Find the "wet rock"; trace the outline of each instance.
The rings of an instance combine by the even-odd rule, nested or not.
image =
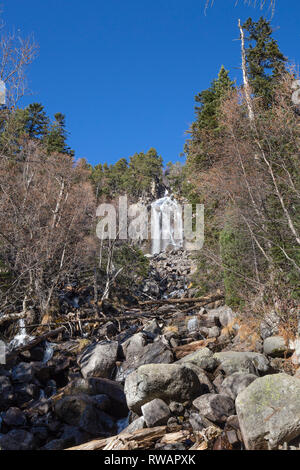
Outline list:
[[[244,441],[247,449],[252,450],[277,449],[280,444],[288,443],[300,436],[300,381],[297,379],[286,374],[276,374],[259,378],[250,385],[242,392],[238,396],[236,400],[236,409]]]
[[[20,409],[15,407],[10,407],[7,411],[3,416],[3,421],[7,426],[12,428],[15,427],[21,427],[25,426],[27,421],[25,415]]]
[[[269,356],[274,357],[284,357],[286,353],[287,354],[291,352],[286,344],[286,342],[284,338],[280,336],[272,336],[265,339],[264,342],[263,349],[264,347],[264,353]]]
[[[224,379],[219,389],[219,393],[230,397],[234,400],[236,399],[237,395],[250,385],[253,381],[257,379],[257,376],[253,374],[243,373],[235,373]]]
[[[131,374],[126,378],[124,391],[125,391],[128,407],[136,413],[141,413],[141,406],[150,401],[156,398],[160,398],[168,403],[171,401],[176,401],[183,402],[187,400],[195,398],[201,389],[197,375],[191,370],[180,364],[150,364],[139,367],[139,369]]]
[[[154,399],[141,407],[142,412],[146,423],[147,427],[151,428],[152,427],[159,426],[167,424],[169,418],[171,414],[168,406],[163,400],[159,399]]]
[[[33,450],[35,446],[35,442],[33,434],[27,431],[21,429],[13,430],[8,433],[4,435],[0,435],[0,450],[11,450],[15,451],[24,450]]]
[[[78,363],[81,369],[81,372],[84,378],[91,377],[95,377],[110,378],[112,377],[116,367],[116,363],[118,356],[118,342],[114,341],[115,342],[102,342],[90,345],[87,349],[85,349],[78,359]]]
[[[259,375],[267,374],[270,370],[270,365],[268,360],[263,354],[252,352],[245,352],[227,351],[225,352],[215,353],[213,357],[217,360],[220,365],[219,369],[224,372],[225,375],[230,375],[236,372],[244,372],[252,374]]]
[[[235,414],[235,408],[234,401],[229,397],[224,395],[216,394],[207,394],[199,397],[193,401],[193,405],[199,410],[200,414],[212,421],[214,423],[220,424],[225,423],[228,417]]]

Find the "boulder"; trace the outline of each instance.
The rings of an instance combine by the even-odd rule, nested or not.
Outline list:
[[[123,430],[122,429],[121,434],[124,433],[132,433],[138,430],[144,429],[146,427],[146,423],[144,417],[145,416],[142,416],[136,419]]]
[[[94,396],[104,395],[108,397],[111,403],[110,414],[116,417],[123,417],[127,416],[129,411],[127,406],[126,399],[124,392],[121,386],[112,380],[99,378],[90,378],[84,379],[80,378],[74,380],[67,385],[64,390],[64,396],[73,395],[84,394]]]
[[[13,430],[6,434],[0,434],[0,450],[10,450],[14,451],[25,450],[34,450],[35,444],[34,435],[29,432],[21,429]]]
[[[220,394],[228,396],[235,401],[237,395],[250,385],[253,381],[257,379],[257,375],[242,372],[242,373],[237,372],[225,378],[218,390]]]
[[[236,403],[236,409],[246,449],[251,450],[277,449],[280,444],[291,441],[300,436],[300,382],[297,378],[281,373],[282,374],[268,375],[256,380],[237,396]]]
[[[213,326],[215,327],[208,328],[208,333],[207,337],[210,338],[216,338],[220,336],[220,330],[217,326]]]
[[[268,359],[262,354],[254,352],[245,352],[227,351],[225,352],[215,353],[213,357],[216,359],[219,364],[219,369],[224,372],[225,375],[230,375],[236,372],[244,372],[257,375],[263,375],[267,374],[270,370],[270,365]]]
[[[264,340],[269,337],[276,335],[278,333],[278,329],[280,322],[280,318],[278,314],[274,311],[266,315],[260,324],[260,333],[263,340]]]
[[[146,423],[147,427],[151,428],[152,427],[166,425],[171,415],[170,410],[166,403],[160,399],[154,399],[141,407],[142,412]]]
[[[221,424],[226,422],[228,417],[235,414],[235,408],[234,401],[229,397],[224,395],[218,394],[205,394],[195,399],[193,402],[194,407],[198,409],[201,415],[210,420],[214,423]]]
[[[274,357],[284,357],[285,355],[286,354],[291,352],[286,344],[286,342],[284,338],[280,336],[272,336],[265,339],[264,342],[263,349],[264,347],[264,353],[269,356]]]
[[[9,378],[4,376],[0,376],[0,411],[7,409],[8,407],[12,405],[14,396],[13,395],[13,390],[11,382]]]
[[[185,363],[185,367],[189,368],[195,372],[199,380],[201,387],[201,389],[203,394],[208,393],[213,393],[215,392],[215,388],[207,376],[204,370],[202,369],[197,365],[193,363]]]
[[[90,345],[83,352],[80,356],[78,360],[78,365],[80,366],[81,372],[84,378],[93,377],[112,378],[114,372],[116,367],[116,363],[118,356],[118,342],[114,341],[115,342],[102,342]]]
[[[229,306],[222,306],[217,309],[219,321],[222,327],[225,328],[232,324],[235,320],[236,319],[236,315]]]
[[[9,427],[13,427],[11,428],[17,427],[21,427],[25,426],[27,421],[25,415],[20,409],[15,407],[10,407],[7,411],[3,416],[3,422]]]
[[[148,364],[140,367],[126,378],[124,389],[128,406],[134,412],[141,414],[141,406],[156,398],[160,398],[168,403],[172,401],[184,402],[188,400],[193,399],[201,393],[201,387],[197,375],[190,369],[180,364]]]
[[[125,350],[126,360],[119,366],[116,378],[117,382],[124,382],[127,376],[139,367],[146,364],[171,364],[174,360],[173,354],[168,345],[161,338],[157,338],[154,342],[137,347],[136,339],[132,344],[132,340]],[[141,335],[139,334],[134,336]]]
[[[175,363],[178,364],[182,364],[191,363],[196,365],[200,367],[200,368],[211,372],[212,371],[218,366],[218,362],[216,358],[213,357],[213,353],[207,348],[202,348],[184,357]]]
[[[98,408],[98,404],[94,397],[91,397],[87,395],[79,395],[77,396],[67,396],[58,401],[54,405],[54,411],[61,421],[72,426],[76,426],[92,435],[106,435],[106,432],[116,430],[116,426],[115,423],[110,416],[100,409]]]

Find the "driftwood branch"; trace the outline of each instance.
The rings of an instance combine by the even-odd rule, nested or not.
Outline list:
[[[222,294],[216,294],[218,295],[206,296],[208,297],[190,298],[171,299],[155,300],[140,302],[141,307],[142,306],[147,305],[155,305],[176,304],[188,304],[190,303],[206,305],[213,302],[224,299],[224,295]]]
[[[130,444],[134,444],[135,448],[145,448],[149,445],[154,441],[163,437],[166,433],[166,426],[160,426],[162,427],[149,428],[138,430],[129,434],[130,433],[123,433],[109,438],[91,441],[87,443],[74,447],[65,450],[108,450],[112,449],[127,450],[131,448]]]

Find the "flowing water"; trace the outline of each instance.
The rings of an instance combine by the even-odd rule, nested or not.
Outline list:
[[[170,196],[167,191],[164,197],[155,201],[151,205],[151,231],[152,241],[151,254],[153,255],[165,251],[168,247],[172,247],[174,249],[182,247],[183,243],[183,232],[182,211],[181,207],[171,194]]]

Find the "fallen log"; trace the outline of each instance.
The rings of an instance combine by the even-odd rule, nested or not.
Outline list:
[[[216,301],[224,299],[224,295],[222,294],[216,294],[218,295],[195,298],[165,299],[163,299],[147,301],[140,302],[141,307],[142,306],[147,305],[155,305],[176,304],[187,304],[192,303],[206,305]]]
[[[8,360],[25,351],[29,350],[50,337],[56,336],[60,333],[67,330],[66,329],[65,327],[61,327],[51,331],[50,331],[46,333],[35,338],[26,345],[17,348],[12,351],[8,354],[7,353],[6,359]]]
[[[124,433],[104,439],[90,441],[90,442],[66,449],[67,450],[131,450],[133,444],[135,449],[146,448],[151,445],[154,441],[158,440],[166,434],[166,426],[159,426],[161,427],[149,428],[135,431],[131,433]]]

